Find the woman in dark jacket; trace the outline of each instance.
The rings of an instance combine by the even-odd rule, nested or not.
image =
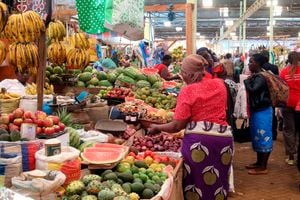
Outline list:
[[[270,154],[272,150],[272,113],[273,113],[269,90],[267,83],[265,79],[261,73],[263,64],[265,59],[263,55],[259,54],[254,54],[250,59],[249,68],[252,74],[248,79],[244,81],[245,85],[248,95],[248,99],[250,111],[250,129],[252,141],[253,150],[257,153],[257,161],[253,164],[246,166],[247,169],[249,169],[248,173],[253,175],[266,174],[268,173],[267,169],[267,165]]]

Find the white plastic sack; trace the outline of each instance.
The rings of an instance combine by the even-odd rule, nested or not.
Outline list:
[[[41,178],[37,178],[30,180],[28,174],[29,173],[23,173],[23,176],[15,177],[12,179],[12,183],[13,187],[11,188],[12,190],[25,196],[37,200],[54,200],[56,199],[56,195],[55,191],[60,187],[62,186],[66,179],[66,177],[62,172],[56,171],[52,171],[50,172],[49,173],[49,177],[53,177],[53,180],[49,180]]]
[[[25,96],[26,92],[25,94],[25,89],[24,85],[20,83],[17,79],[6,79],[0,82],[0,88],[4,88],[8,91],[7,92],[11,93],[15,93],[20,95],[21,96]]]
[[[62,146],[61,149],[62,150],[60,154],[52,156],[47,157],[45,154],[45,148],[42,149],[36,152],[35,156],[36,160],[36,169],[43,170],[48,170],[48,163],[54,163],[61,164],[67,161],[78,159],[80,152],[80,151],[72,147],[64,146]]]
[[[15,176],[18,176],[22,171],[22,159],[21,155],[19,155],[13,158],[0,158],[0,164],[4,170],[4,174],[0,173],[0,186],[12,187],[11,186],[11,178]]]

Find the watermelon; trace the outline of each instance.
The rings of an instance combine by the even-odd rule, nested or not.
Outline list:
[[[132,78],[122,74],[119,76],[118,75],[117,81],[119,82],[120,86],[124,86],[133,85],[135,84],[135,80]]]
[[[93,68],[92,66],[87,66],[84,70],[84,72],[91,72],[92,74]]]
[[[136,87],[141,88],[149,87],[150,89],[151,85],[148,81],[142,80],[141,80],[136,83]]]
[[[143,74],[138,70],[132,67],[129,67],[123,70],[123,74],[133,79],[137,78],[136,77],[136,75],[141,74],[139,75]]]
[[[107,80],[102,80],[100,81],[99,81],[98,85],[104,87],[112,87],[112,84]]]
[[[96,73],[98,79],[101,80],[107,80],[107,74],[105,72],[101,71]]]
[[[156,82],[160,80],[160,77],[157,75],[150,75],[149,77],[148,75],[148,80],[152,85]]]
[[[123,159],[124,155],[124,153],[122,152],[105,150],[101,150],[101,148],[95,148],[99,150],[97,151],[88,151],[88,150],[81,153],[81,156],[83,160],[89,163],[94,164],[106,164],[115,163]]]
[[[162,88],[163,84],[164,83],[159,81],[157,82],[152,85],[152,88],[157,89]]]
[[[124,153],[124,149],[120,148],[104,147],[103,148],[101,147],[102,148],[96,147],[91,147],[87,148],[83,151],[86,152],[97,152],[102,151],[102,152],[106,151],[109,152],[113,152]]]
[[[80,151],[83,152],[85,148],[91,147],[97,143],[94,141],[87,141],[83,143],[82,143],[79,148]]]
[[[93,77],[89,82],[89,84],[94,85],[94,86],[98,85],[99,81],[96,77]]]
[[[136,80],[146,80],[147,82],[147,77],[143,74],[137,74],[136,76]]]
[[[107,74],[107,79],[110,83],[114,84],[118,76],[117,73],[113,72],[111,72]]]
[[[78,87],[85,87],[85,83],[82,81],[78,81],[77,84]]]
[[[80,74],[78,78],[79,78],[80,81],[87,82],[91,80],[92,78],[92,73],[88,72],[83,72],[85,73]]]
[[[96,143],[92,146],[98,148],[116,148],[123,149],[125,151],[129,148],[126,146],[116,144],[108,143]]]
[[[123,73],[124,68],[122,67],[115,69],[113,72],[117,74],[117,76],[121,74],[122,73]]]

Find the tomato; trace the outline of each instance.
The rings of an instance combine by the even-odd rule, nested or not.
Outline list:
[[[133,152],[131,152],[127,155],[130,156],[134,156],[132,157],[136,158],[136,154]]]
[[[153,158],[152,153],[153,155],[153,152],[149,150],[146,150],[144,153],[144,157],[145,159],[148,155],[149,156]]]

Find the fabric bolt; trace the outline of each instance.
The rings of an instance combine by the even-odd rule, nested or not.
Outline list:
[[[105,17],[105,6],[106,0],[76,0],[76,6],[78,14],[79,24],[81,30],[90,34],[95,34],[102,33],[108,30],[104,27]]]
[[[296,149],[296,132],[295,127],[296,129],[295,118],[295,113],[294,109],[285,107],[287,108],[285,108],[282,109],[283,121],[283,133],[284,139],[285,151],[286,155],[292,155],[296,154],[297,150]]]
[[[257,152],[263,152],[261,153],[271,152],[272,150],[273,143],[272,138],[272,120],[273,110],[271,106],[267,108],[262,110],[253,112],[251,113],[250,122],[250,130],[252,141],[252,146],[254,151]]]
[[[188,124],[183,141],[182,152],[184,163],[184,175],[183,184],[184,196],[186,200],[195,199],[227,199],[229,188],[229,177],[231,173],[231,165],[233,153],[233,142],[230,127],[214,123],[206,122],[192,122]]]
[[[227,97],[227,92],[224,81],[220,79],[210,79],[206,78],[201,81],[200,82],[188,85],[181,89],[180,93],[177,99],[177,106],[176,106],[174,119],[179,120],[184,120],[189,119],[192,121],[212,121],[223,125],[227,125],[226,119]]]
[[[280,77],[284,79],[287,83],[289,87],[289,95],[287,105],[289,107],[295,108],[300,98],[300,66],[298,66],[296,71],[294,75],[292,77],[289,73],[292,67],[290,66],[286,66],[280,73]]]

